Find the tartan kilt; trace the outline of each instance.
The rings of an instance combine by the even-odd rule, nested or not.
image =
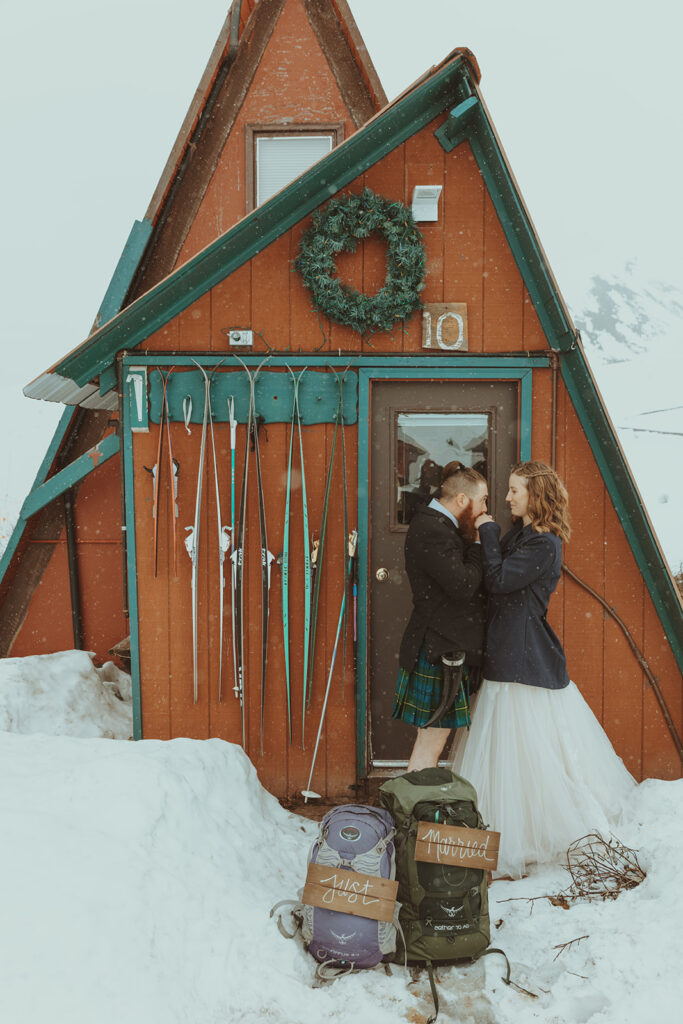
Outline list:
[[[399,670],[392,712],[393,717],[420,728],[424,726],[439,705],[441,697],[443,678],[441,660],[434,665],[428,660],[425,650],[421,647],[416,664],[410,673],[399,665]],[[441,721],[432,726],[450,729],[470,725],[468,669],[465,665],[463,676],[454,707],[445,714]]]

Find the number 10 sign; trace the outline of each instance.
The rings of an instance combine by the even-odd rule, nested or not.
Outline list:
[[[468,347],[467,322],[467,303],[436,303],[434,304],[425,304],[423,308],[423,325],[422,348],[427,349],[438,349],[444,351],[466,351]]]

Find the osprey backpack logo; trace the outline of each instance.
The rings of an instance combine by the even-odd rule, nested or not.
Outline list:
[[[341,946],[345,946],[351,939],[355,937],[356,933],[355,931],[347,935],[340,935],[331,930],[331,933]]]
[[[347,841],[354,842],[360,840],[361,833],[359,829],[354,826],[346,826],[341,829],[339,834],[341,838]]]

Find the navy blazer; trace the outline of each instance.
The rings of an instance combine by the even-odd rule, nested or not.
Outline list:
[[[560,578],[562,559],[562,541],[553,533],[538,533],[532,525],[524,526],[520,521],[500,542],[500,527],[494,523],[484,523],[479,530],[483,560],[484,584],[488,594],[487,634],[484,661],[484,677],[492,680],[518,682],[550,689],[564,688],[569,682],[564,652],[558,638],[547,622],[546,615],[549,600]]]
[[[405,542],[405,565],[411,588],[414,608],[402,638],[399,660],[405,671],[412,671],[423,645],[430,661],[435,662],[447,651],[466,650],[468,664],[481,664],[486,610],[482,582],[481,545],[467,544],[454,523],[438,510],[422,505],[417,509],[410,523]]]

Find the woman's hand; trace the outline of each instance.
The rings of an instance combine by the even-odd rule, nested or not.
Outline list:
[[[478,530],[483,524],[491,522],[495,522],[494,518],[487,513],[483,513],[475,519],[474,524],[475,528]]]

